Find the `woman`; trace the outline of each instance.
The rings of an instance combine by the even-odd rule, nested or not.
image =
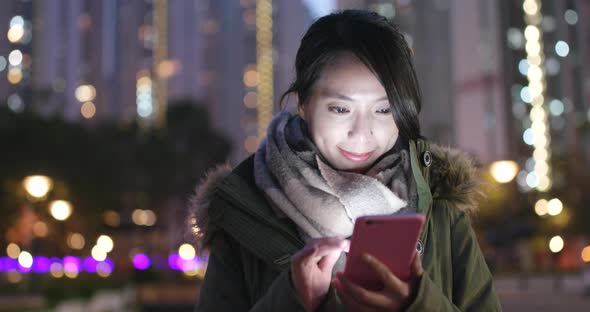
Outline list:
[[[198,189],[192,203],[196,230],[202,243],[210,248],[208,268],[201,290],[197,311],[462,311],[491,311],[500,310],[491,277],[466,214],[475,209],[474,170],[471,160],[459,152],[429,144],[421,138],[418,116],[421,106],[420,92],[411,60],[411,53],[401,33],[384,18],[372,12],[346,11],[321,18],[312,25],[303,38],[296,59],[296,79],[284,96],[292,94],[297,97],[297,114],[283,112],[275,116],[257,152],[230,172],[225,168],[214,171]],[[381,276],[384,287],[381,291],[369,291],[351,282],[341,275],[355,218],[364,215],[393,214],[402,212],[424,213],[426,219],[412,267],[411,279],[407,282],[400,281],[384,264],[368,255],[364,261]]]

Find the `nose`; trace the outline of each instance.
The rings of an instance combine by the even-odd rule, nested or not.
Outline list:
[[[373,136],[373,123],[370,117],[364,115],[359,113],[354,119],[350,127],[348,134],[349,139],[358,140],[358,143],[365,143],[371,141]]]

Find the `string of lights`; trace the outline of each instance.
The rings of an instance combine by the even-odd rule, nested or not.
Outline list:
[[[527,55],[528,68],[527,75],[528,85],[524,92],[529,93],[525,98],[529,101],[532,106],[529,115],[531,122],[531,127],[525,131],[532,132],[534,150],[533,148],[534,170],[527,175],[527,184],[541,192],[548,192],[552,186],[550,160],[551,156],[550,145],[550,136],[547,115],[544,105],[546,84],[544,66],[545,57],[543,51],[543,33],[539,27],[543,18],[541,11],[541,4],[540,0],[525,0],[523,3],[524,16],[526,24],[524,34],[526,42],[525,47]]]
[[[266,129],[272,117],[273,111],[273,60],[272,37],[273,33],[272,4],[272,0],[258,0],[256,4],[256,44],[257,64],[256,64],[258,76],[257,97],[258,138],[266,137]]]

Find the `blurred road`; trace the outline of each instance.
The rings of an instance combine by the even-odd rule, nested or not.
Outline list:
[[[508,278],[497,278],[495,282],[496,288],[501,300],[504,311],[510,312],[513,311],[525,312],[529,311],[542,312],[549,311],[586,312],[590,312],[590,294],[585,293],[584,286],[582,282],[581,276],[567,275],[556,278],[550,277],[534,278],[530,278],[526,284],[522,279],[512,277]]]

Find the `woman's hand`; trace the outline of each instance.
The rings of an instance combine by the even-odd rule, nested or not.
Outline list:
[[[391,272],[387,266],[375,258],[367,254],[363,254],[363,259],[380,277],[384,287],[381,291],[370,291],[352,282],[344,277],[342,273],[338,273],[334,284],[341,299],[348,311],[400,311],[409,305],[412,301],[416,291],[417,283],[422,275],[423,271],[420,257],[416,255],[413,261],[410,279],[407,283],[401,280]]]
[[[350,242],[346,240],[334,238],[322,238],[310,240],[306,246],[292,257],[290,266],[292,281],[298,296],[302,301],[307,311],[314,311],[321,302],[327,293],[331,282],[331,276],[334,265],[343,251],[347,252],[349,248]]]

